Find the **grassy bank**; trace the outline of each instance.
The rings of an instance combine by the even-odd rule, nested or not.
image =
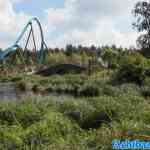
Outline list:
[[[31,76],[21,76],[23,75],[0,77],[1,82],[14,82],[18,88],[24,90],[28,89],[52,92],[56,92],[60,94],[73,94],[74,98],[67,97],[61,101],[55,97],[24,99],[26,100],[19,100],[16,102],[0,102],[0,149],[5,150],[12,149],[32,149],[47,150],[51,149],[58,150],[70,149],[75,150],[89,150],[112,149],[111,143],[113,139],[133,139],[150,140],[150,132],[149,128],[150,114],[149,96],[150,96],[148,77],[144,79],[143,84],[139,85],[133,82],[130,83],[114,84],[116,73],[112,73],[102,72],[96,75],[90,77],[83,75],[76,75],[54,76],[45,78],[33,75]]]
[[[124,140],[129,139],[150,140],[150,107],[149,103],[150,97],[150,83],[149,64],[149,60],[138,55],[138,57],[132,57],[131,62],[129,58],[116,69],[110,69],[97,72],[89,76],[84,74],[76,75],[71,75],[43,77],[35,75],[30,75],[20,74],[13,76],[0,76],[0,82],[13,82],[17,88],[23,91],[28,90],[32,90],[35,92],[42,92],[62,94],[68,94],[73,96],[64,98],[64,95],[62,101],[56,97],[48,96],[49,97],[32,98],[28,98],[24,100],[19,100],[16,102],[5,101],[0,103],[0,149],[5,150],[19,149],[47,150],[51,149],[58,150],[99,150],[103,149],[105,150],[112,149],[112,140],[117,139]]]
[[[47,98],[32,100],[34,99],[27,99],[23,101],[18,102],[0,102],[0,143],[1,149],[16,149],[20,150],[21,148],[26,147],[26,149],[65,149],[72,149],[76,150],[79,149],[83,150],[90,149],[111,149],[111,143],[113,139],[139,139],[150,140],[149,127],[150,115],[150,111],[149,100],[144,98],[134,89],[130,88],[125,93],[123,89],[119,91],[120,93],[124,92],[123,95],[113,96],[103,96],[87,98],[82,98],[70,99],[66,98],[63,102],[58,102],[57,99]],[[130,90],[132,89],[132,93]]]

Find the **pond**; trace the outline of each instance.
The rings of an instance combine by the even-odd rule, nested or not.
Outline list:
[[[21,92],[16,89],[15,84],[10,82],[5,83],[1,83],[0,81],[0,98],[1,102],[3,100],[15,100],[23,98],[25,96],[29,96],[30,93],[28,92]]]
[[[35,93],[31,91],[24,91],[22,92],[16,88],[15,84],[11,82],[5,82],[7,83],[0,82],[0,101],[11,100],[9,101],[14,100],[19,100],[27,98],[34,98],[32,97],[37,98],[35,97],[41,98],[39,97],[44,98],[42,97],[46,98],[45,97],[57,98],[58,101],[64,101],[62,100],[66,99],[66,97],[72,98],[74,96],[64,94],[50,93],[45,94],[43,95],[42,93],[42,95],[39,93]]]

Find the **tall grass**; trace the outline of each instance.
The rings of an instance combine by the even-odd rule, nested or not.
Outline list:
[[[84,150],[89,149],[111,149],[111,143],[113,139],[129,139],[133,138],[137,139],[149,139],[149,126],[150,116],[149,101],[142,96],[138,92],[139,88],[135,89],[135,86],[131,85],[128,89],[124,88],[128,85],[125,85],[118,89],[120,94],[110,96],[110,93],[104,93],[103,95],[96,97],[92,97],[72,98],[66,97],[65,101],[57,101],[57,97],[53,98],[50,97],[41,99],[28,99],[21,101],[17,102],[0,102],[0,142],[1,148],[5,150],[12,149],[16,149],[20,150],[22,147],[26,147],[27,150],[32,148],[33,149],[55,149],[53,150],[62,149],[79,149]]]
[[[5,150],[13,150],[11,149],[19,150],[24,148],[28,150],[33,149],[47,150],[51,149],[58,150],[71,150],[69,149],[78,150],[98,150],[103,149],[105,150],[112,149],[111,142],[115,139],[133,139],[150,140],[150,133],[149,128],[150,116],[149,93],[149,88],[148,77],[143,84],[140,86],[134,83],[126,83],[113,85],[109,77],[105,78],[99,76],[95,78],[82,75],[75,75],[55,76],[43,78],[41,76],[34,76],[16,77],[5,77],[5,80],[0,78],[2,82],[9,81],[14,82],[20,88],[22,83],[25,87],[36,91],[45,90],[51,92],[56,92],[60,94],[71,94],[74,96],[68,97],[68,96],[61,98],[49,96],[47,97],[29,98],[22,100],[11,102],[10,101],[0,102],[0,149]]]

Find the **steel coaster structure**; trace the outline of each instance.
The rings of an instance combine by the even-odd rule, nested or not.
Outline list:
[[[23,56],[21,57],[25,57],[25,55],[24,55],[27,50],[27,49],[29,42],[29,41],[32,35],[32,38],[34,46],[34,51],[36,59],[36,63],[42,64],[44,61],[46,56],[45,51],[47,48],[46,44],[44,40],[44,36],[41,24],[39,20],[35,17],[31,19],[30,19],[26,26],[23,29],[21,33],[16,41],[13,45],[6,49],[1,52],[0,53],[0,61],[5,61],[9,56],[11,54],[15,52],[20,49],[23,50]],[[40,39],[41,39],[40,43],[40,47],[41,48],[37,49],[35,38],[33,22],[35,22],[38,26],[40,33]],[[25,34],[30,27],[29,33],[26,40],[25,47],[21,47],[19,44],[19,43],[23,38]]]

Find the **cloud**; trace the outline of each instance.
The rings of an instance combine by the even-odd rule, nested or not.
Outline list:
[[[44,17],[39,19],[42,21],[44,32],[48,46],[53,47],[57,47],[55,46],[61,47],[71,43],[75,45],[81,44],[86,45],[96,44],[95,45],[115,44],[119,46],[121,45],[125,47],[130,47],[128,46],[134,45],[135,47],[135,42],[137,37],[137,33],[132,30],[132,16],[131,11],[135,3],[139,0],[103,0],[105,1],[99,0],[65,0],[64,7],[60,8],[51,8],[44,10]],[[25,2],[25,0],[0,0],[0,47],[6,47],[13,43],[16,38],[28,20],[32,16],[23,12],[25,11],[23,9],[20,13],[15,11],[14,6],[17,3]]]
[[[1,26],[0,31],[0,38],[1,44],[0,42],[1,46],[0,44],[1,47],[6,47],[9,45],[7,44],[12,44],[14,40],[14,38],[15,40],[18,34],[22,29],[22,28],[25,24],[25,23],[29,18],[30,17],[22,12],[18,13],[17,13],[14,11],[13,4],[11,0],[4,0],[6,1],[0,0],[0,28]],[[4,41],[4,38],[7,37],[7,40]]]
[[[29,0],[12,0],[13,3],[21,3],[27,1],[31,1]]]
[[[132,16],[131,11],[134,5],[137,0],[108,0],[103,1],[99,0],[66,0],[64,8],[56,8],[58,9],[49,8],[46,12],[47,17],[46,20],[47,24],[47,29],[50,28],[50,29],[47,39],[50,40],[49,45],[57,46],[58,45],[64,46],[69,43],[90,45],[93,44],[99,45],[110,44],[115,44],[119,46],[121,45],[125,47],[130,47],[128,46],[134,45],[135,47],[135,43],[137,35],[132,29]]]

